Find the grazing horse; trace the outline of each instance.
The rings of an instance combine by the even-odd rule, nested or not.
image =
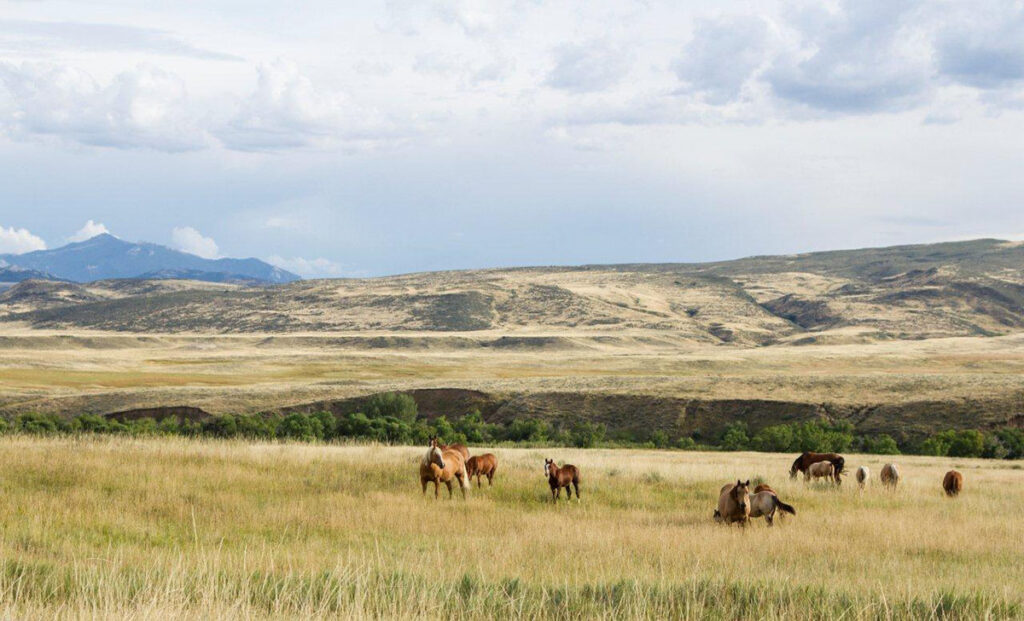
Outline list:
[[[571,484],[575,489],[576,496],[578,501],[580,500],[579,483],[580,477],[578,468],[571,464],[567,464],[559,468],[553,459],[545,459],[544,472],[548,479],[549,485],[551,490],[553,502],[557,503],[562,488],[566,488],[567,500],[571,500],[572,492]]]
[[[962,491],[963,485],[963,477],[961,473],[955,470],[950,470],[945,474],[942,485],[947,496],[951,497],[955,497]]]
[[[736,522],[745,527],[749,520],[750,512],[749,492],[748,487],[751,481],[742,482],[738,480],[734,483],[727,484],[721,488],[718,506],[714,514],[714,520],[728,524]]]
[[[860,466],[857,470],[855,475],[859,488],[863,490],[866,484],[870,477],[870,473],[869,469],[865,466]]]
[[[750,518],[764,517],[769,527],[773,526],[774,516],[777,509],[790,514],[795,515],[796,513],[795,508],[788,504],[782,502],[774,491],[767,489],[755,493],[749,496],[750,509],[749,514]]]
[[[841,480],[840,476],[843,471],[845,463],[845,458],[839,454],[833,453],[822,453],[804,452],[794,461],[791,467],[790,474],[791,479],[796,479],[798,472],[807,473],[807,470],[812,464],[824,461],[831,463],[834,467],[833,474],[834,479],[837,484],[841,484]]]
[[[440,483],[445,483],[449,492],[450,498],[453,496],[452,479],[457,479],[464,499],[466,495],[466,490],[470,488],[470,482],[462,452],[448,448],[442,449],[435,438],[432,438],[428,450],[421,461],[419,471],[423,494],[425,495],[428,483],[433,482],[435,486],[435,498],[439,497]]]
[[[883,485],[887,487],[896,488],[900,479],[900,475],[897,466],[891,463],[887,463],[883,467],[880,474],[880,479]]]
[[[811,479],[828,478],[832,478],[834,475],[834,467],[832,463],[826,461],[822,461],[811,464],[808,468],[805,474],[805,481],[810,481]]]
[[[489,486],[493,484],[493,477],[495,474],[497,466],[497,458],[492,454],[488,453],[482,455],[470,457],[466,463],[467,472],[470,478],[476,476],[478,487],[482,487],[481,476],[486,476],[489,482]]]

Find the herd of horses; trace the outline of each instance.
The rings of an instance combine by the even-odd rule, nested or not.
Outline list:
[[[458,443],[445,445],[436,437],[432,437],[427,451],[420,463],[419,474],[424,496],[429,482],[434,484],[435,497],[439,497],[441,483],[445,484],[451,498],[453,494],[453,482],[457,482],[464,498],[474,475],[480,488],[484,476],[492,486],[498,463],[496,456],[490,453],[471,457],[467,447]],[[745,525],[753,518],[764,517],[767,524],[772,527],[777,512],[796,514],[795,507],[780,500],[776,491],[766,484],[760,484],[750,491],[750,481],[738,481],[722,486],[713,518],[716,522]],[[845,466],[845,457],[836,453],[803,452],[793,463],[790,470],[790,479],[796,479],[802,472],[807,482],[819,479],[831,480],[836,486],[841,485]],[[560,467],[551,459],[544,459],[544,474],[548,480],[553,502],[557,503],[564,487],[569,501],[574,493],[580,499],[580,471],[575,465],[567,464]],[[943,476],[942,487],[947,496],[956,497],[963,490],[963,475],[955,470],[950,470]],[[879,477],[884,487],[895,489],[900,481],[899,468],[892,462],[883,466]],[[870,469],[861,465],[854,474],[859,487],[862,491],[870,480]]]

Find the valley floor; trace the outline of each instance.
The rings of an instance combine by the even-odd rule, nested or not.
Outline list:
[[[162,439],[5,437],[0,442],[4,503],[0,504],[0,616],[22,618],[78,617],[185,618],[245,617],[562,618],[1020,618],[1024,613],[1024,520],[1018,519],[1024,496],[1019,463],[899,456],[905,482],[893,493],[875,483],[861,494],[850,479],[839,489],[788,480],[789,455],[608,450],[496,449],[500,463],[494,488],[470,489],[468,500],[422,497],[416,475],[421,447],[280,445]],[[720,485],[738,478],[768,481],[799,512],[769,530],[761,521],[744,530],[713,524],[711,515]],[[582,501],[552,505],[541,467],[546,456],[576,464],[582,471]],[[954,466],[965,474],[965,492],[957,499],[946,499],[939,488],[943,472]],[[864,463],[879,473],[880,457],[849,455],[851,470]]]

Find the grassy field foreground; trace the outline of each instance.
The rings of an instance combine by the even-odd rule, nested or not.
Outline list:
[[[1,527],[0,617],[295,617],[538,618],[823,618],[1020,618],[1024,613],[1024,471],[1018,463],[899,456],[905,482],[897,492],[883,491],[876,478],[884,459],[874,456],[848,456],[851,471],[862,463],[871,467],[876,483],[861,495],[850,478],[841,490],[788,481],[789,455],[552,449],[497,449],[500,464],[494,488],[472,489],[469,501],[421,497],[416,470],[423,449],[202,442],[179,439],[0,438]],[[737,478],[764,478],[799,512],[771,530],[760,520],[747,530],[716,525],[710,519],[720,485]],[[551,506],[542,467],[545,456],[573,462],[581,468],[583,502]],[[946,499],[940,491],[941,474],[954,465],[965,474],[965,492],[959,499]]]

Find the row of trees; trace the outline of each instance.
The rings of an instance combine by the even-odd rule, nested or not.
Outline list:
[[[104,433],[134,435],[174,435],[272,440],[325,441],[348,439],[396,444],[425,444],[431,436],[438,436],[449,442],[476,444],[516,443],[584,447],[603,445],[738,451],[743,450],[790,453],[807,451],[891,454],[905,453],[955,457],[1024,458],[1024,430],[1009,427],[988,433],[976,430],[945,431],[916,442],[900,445],[891,435],[859,435],[851,424],[813,421],[768,426],[752,434],[745,422],[730,423],[720,435],[708,438],[701,435],[672,438],[666,431],[640,432],[619,431],[611,437],[603,424],[581,422],[564,428],[536,419],[518,419],[505,424],[487,423],[478,410],[450,421],[445,415],[431,420],[419,416],[415,401],[409,395],[390,393],[372,396],[360,411],[339,416],[329,412],[295,413],[284,415],[222,415],[199,422],[168,417],[158,421],[148,417],[124,422],[85,413],[69,420],[51,415],[26,414],[12,420],[0,418],[0,432],[16,432],[44,435],[62,433]]]

